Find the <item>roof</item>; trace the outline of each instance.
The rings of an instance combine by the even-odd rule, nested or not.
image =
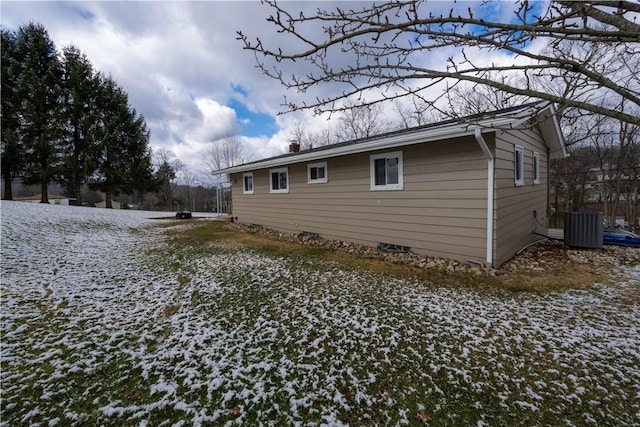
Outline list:
[[[19,197],[13,198],[17,201],[41,200],[41,193],[30,196],[23,197]],[[70,197],[65,196],[57,194],[48,194],[48,200],[59,200],[70,199]]]
[[[468,116],[458,119],[448,120],[412,128],[399,130],[367,138],[344,142],[263,159],[215,171],[214,174],[225,174],[243,172],[259,169],[277,167],[295,163],[312,161],[353,154],[385,149],[390,149],[405,146],[471,135],[478,129],[485,133],[508,129],[526,128],[530,119],[535,119],[545,140],[550,148],[551,159],[566,157],[565,143],[560,129],[554,105],[548,102],[536,102],[519,106]]]

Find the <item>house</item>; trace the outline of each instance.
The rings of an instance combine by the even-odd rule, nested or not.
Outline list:
[[[567,155],[553,104],[534,103],[526,105],[394,132],[374,137],[307,150],[294,152],[217,171],[227,175],[232,184],[232,217],[236,222],[259,225],[290,233],[316,233],[325,238],[373,246],[397,247],[417,253],[497,267],[512,258],[516,252],[539,238],[536,234],[546,220],[549,202],[549,160]]]
[[[63,205],[65,206],[74,205],[76,200],[75,198],[70,198],[62,195],[56,194],[49,194],[47,198],[48,198],[49,204]],[[26,197],[18,197],[14,198],[15,201],[19,201],[35,203],[40,203],[41,199],[41,193],[35,195]]]

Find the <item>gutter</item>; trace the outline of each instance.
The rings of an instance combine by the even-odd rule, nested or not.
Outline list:
[[[481,129],[475,129],[474,135],[487,160],[487,214],[486,237],[486,260],[487,266],[492,267],[493,263],[493,236],[494,228],[493,224],[494,220],[494,211],[493,207],[494,203],[494,158],[487,144],[482,135]]]

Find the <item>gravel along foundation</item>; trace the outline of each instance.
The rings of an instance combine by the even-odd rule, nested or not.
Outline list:
[[[159,225],[148,212],[116,211],[2,201],[1,352],[1,425],[558,425],[632,425],[640,423],[640,316],[639,267],[622,267],[626,277],[610,284],[552,292],[513,292],[498,288],[453,287],[414,279],[403,279],[308,256],[267,251],[223,239],[224,228],[208,230],[207,241],[175,244],[167,233],[176,233],[172,222]],[[203,222],[179,222],[182,232]]]

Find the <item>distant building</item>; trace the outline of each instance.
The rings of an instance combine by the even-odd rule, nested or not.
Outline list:
[[[62,205],[67,206],[71,205],[75,205],[76,199],[74,198],[69,198],[65,196],[57,194],[49,194],[48,199],[50,204]],[[14,197],[14,200],[17,201],[29,202],[38,203],[41,201],[41,194],[36,194],[36,195],[25,197]]]

